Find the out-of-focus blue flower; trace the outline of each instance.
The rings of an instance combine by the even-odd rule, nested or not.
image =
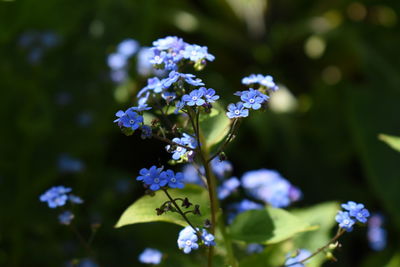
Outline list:
[[[157,265],[161,263],[162,257],[163,256],[161,252],[158,250],[150,248],[146,248],[139,256],[139,258],[138,258],[141,263],[148,264],[152,264]]]
[[[47,32],[42,33],[41,37],[41,41],[43,45],[50,48],[55,46],[59,44],[60,40],[60,36],[55,33],[51,31],[47,31]]]
[[[232,177],[232,178],[225,180],[221,186],[219,186],[217,192],[218,198],[222,200],[229,196],[233,192],[240,186],[240,182],[236,177]]]
[[[242,102],[238,102],[235,104],[232,103],[228,105],[228,111],[226,114],[230,119],[243,117],[247,117],[249,113],[248,109],[245,108]]]
[[[168,104],[176,98],[176,93],[174,92],[163,91],[161,95],[164,100],[166,100],[167,104]]]
[[[250,243],[252,244],[247,245],[246,252],[249,254],[260,253],[264,250],[264,246],[260,244],[254,243]]]
[[[202,236],[201,236],[204,243],[204,245],[209,246],[214,246],[216,245],[215,240],[215,239],[214,235],[213,235],[207,231],[208,230],[203,229],[202,234]]]
[[[117,53],[125,56],[128,58],[135,54],[138,50],[139,48],[139,44],[136,40],[132,39],[126,39],[117,45]]]
[[[182,100],[189,106],[201,106],[205,104],[205,100],[203,98],[202,100],[203,94],[204,92],[201,90],[193,90],[189,95],[187,94],[183,95]]]
[[[194,230],[194,229],[189,226],[186,226],[179,234],[178,239],[177,241],[179,249],[182,249],[185,254],[189,253],[193,250],[197,250],[199,247],[198,242],[197,244],[198,238]]]
[[[262,209],[265,207],[264,206],[260,204],[247,199],[243,199],[242,201],[235,203],[233,203],[227,206],[228,214],[228,222],[231,223],[235,217],[239,214],[248,210],[253,210]]]
[[[358,221],[362,223],[366,223],[367,221],[367,219],[370,215],[368,210],[364,208],[364,206],[363,204],[359,204],[353,201],[350,201],[345,204],[340,205],[349,212],[350,216],[352,216]]]
[[[126,69],[113,69],[110,73],[110,77],[113,82],[117,83],[121,83],[127,79],[128,78],[128,74]]]
[[[77,173],[83,171],[83,170],[85,167],[83,162],[76,158],[74,158],[66,154],[62,154],[58,157],[58,161],[57,163],[59,171],[63,173]]]
[[[242,79],[242,84],[248,85],[253,84],[260,84],[260,85],[272,90],[272,91],[276,91],[279,89],[278,87],[273,80],[273,77],[269,75],[264,76],[261,74],[251,74],[251,75]]]
[[[32,48],[28,55],[28,59],[29,63],[34,64],[36,64],[40,62],[41,61],[44,54],[44,50],[40,47],[34,47],[36,48]]]
[[[293,202],[298,200],[301,195],[300,190],[294,187],[284,178],[277,172],[273,170],[263,169],[251,171],[245,173],[242,178],[242,185],[245,190],[253,197],[266,203],[270,204],[271,206],[280,208],[289,206]]]
[[[387,241],[387,233],[386,229],[383,228],[384,218],[381,214],[373,214],[368,221],[368,229],[367,236],[369,243],[369,245],[373,250],[378,251],[385,249]]]
[[[144,125],[141,128],[141,138],[144,139],[151,138],[152,136],[152,130],[150,126]]]
[[[229,176],[233,169],[233,166],[231,162],[227,160],[222,160],[222,161],[217,157],[211,161],[211,167],[214,173],[218,178],[222,179],[228,176]]]
[[[339,211],[335,218],[336,222],[338,222],[340,227],[346,230],[346,231],[351,232],[355,223],[355,219],[354,221],[350,216],[349,212]]]
[[[180,172],[176,173],[176,174],[171,170],[165,170],[167,171],[163,171],[160,175],[160,178],[167,180],[167,183],[170,188],[183,188],[184,186],[183,179],[183,174]]]
[[[40,201],[43,202],[47,202],[48,206],[52,208],[60,207],[65,205],[68,199],[68,197],[67,193],[71,192],[72,190],[73,189],[67,187],[61,186],[54,186],[48,190],[43,194],[40,197]]]
[[[78,196],[71,194],[68,197],[68,199],[71,203],[76,204],[82,204],[84,202],[83,199]]]
[[[128,109],[128,110],[123,113],[125,114],[122,114],[119,110],[116,114],[117,117],[120,117],[113,122],[118,122],[118,126],[128,128],[132,128],[130,129],[134,130],[138,129],[141,123],[143,123],[143,117],[136,112],[131,108]]]
[[[157,75],[158,76],[163,76],[165,72],[164,70],[159,70],[154,68],[152,64],[150,62],[151,58],[153,55],[152,49],[151,49],[147,47],[142,47],[139,51],[137,55],[137,64],[136,69],[137,67],[137,72],[142,76],[149,76],[153,74]]]
[[[87,112],[81,112],[77,117],[77,122],[80,126],[85,127],[89,127],[93,120],[93,115]]]
[[[154,49],[155,48],[159,50],[167,50],[172,49],[176,51],[178,51],[182,49],[186,44],[185,43],[182,39],[175,36],[168,36],[164,38],[161,38],[153,42]]]
[[[136,107],[132,107],[132,110],[135,111],[140,112],[145,111],[153,109],[146,104],[141,104],[143,105],[139,105]]]
[[[267,101],[269,97],[267,95],[263,94],[257,90],[251,89],[251,88],[247,91],[242,92],[241,97],[240,95],[242,102],[243,100],[243,106],[247,108],[250,108],[256,110],[260,109],[262,104],[266,101]]]
[[[74,214],[70,211],[65,211],[61,213],[58,217],[60,224],[69,225],[70,225],[70,224],[74,218]]]
[[[198,89],[203,92],[203,95],[207,103],[213,103],[221,97],[217,95],[214,89],[210,88],[208,89],[204,87],[202,87]]]
[[[111,69],[116,70],[121,69],[125,67],[127,63],[127,57],[124,55],[117,53],[113,53],[109,55],[107,61],[108,65]]]
[[[181,109],[185,106],[185,102],[183,101],[176,101],[175,106],[175,108],[174,113],[177,114],[178,114]]]
[[[155,77],[148,79],[148,83],[147,88],[151,90],[153,90],[153,92],[158,93],[162,92],[166,87],[164,85],[165,79],[161,80],[159,78]]]
[[[286,257],[285,266],[296,267],[303,267],[305,266],[303,262],[302,264],[301,262],[311,256],[311,252],[308,252],[310,251],[303,249],[301,249],[297,251],[297,255],[296,256],[292,256],[290,252]]]
[[[182,170],[185,184],[191,183],[192,184],[202,184],[201,178],[200,178],[198,173],[195,167],[191,164],[185,164]],[[204,172],[204,170],[205,169],[201,168],[200,172]]]
[[[206,46],[192,45],[186,45],[185,49],[182,54],[183,54],[183,57],[190,60],[196,62],[205,59],[209,61],[213,61],[215,58],[213,55],[208,53],[208,49]]]

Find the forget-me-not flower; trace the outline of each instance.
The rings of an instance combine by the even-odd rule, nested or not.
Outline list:
[[[161,263],[162,257],[163,256],[161,252],[158,250],[150,248],[146,248],[139,256],[139,258],[138,258],[141,263],[148,264],[152,264],[156,265]]]
[[[242,102],[238,102],[235,104],[232,103],[228,105],[228,111],[226,114],[230,119],[243,117],[247,117],[249,113],[248,109],[245,108]]]

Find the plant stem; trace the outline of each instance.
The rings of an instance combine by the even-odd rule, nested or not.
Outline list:
[[[180,208],[175,201],[171,196],[166,189],[162,189],[173,204],[177,210],[178,212],[184,219],[193,229],[196,233],[197,235],[201,236],[201,233],[194,227],[185,214]]]
[[[240,123],[239,119],[235,119],[230,129],[224,142],[219,148],[215,154],[210,158],[206,161],[209,162],[218,156],[225,148],[230,142],[235,135],[236,129],[238,129],[240,124]]]
[[[347,231],[343,230],[345,229],[339,228],[337,233],[327,244],[322,247],[318,248],[316,251],[306,258],[300,261],[292,263],[293,264],[287,265],[282,266],[280,267],[285,267],[292,266],[296,264],[301,264],[307,261],[317,255],[324,250],[331,244],[335,242]]]

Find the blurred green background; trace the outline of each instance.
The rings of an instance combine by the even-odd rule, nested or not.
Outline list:
[[[145,85],[146,77],[137,75],[135,58],[131,62],[129,82],[118,85],[111,81],[107,57],[123,39],[133,38],[143,46],[150,46],[153,40],[169,35],[181,36],[186,42],[207,45],[217,59],[198,75],[220,94],[225,105],[236,100],[232,93],[241,89],[241,78],[253,73],[272,74],[282,89],[272,100],[269,111],[252,114],[243,124],[239,135],[227,152],[238,176],[248,170],[263,168],[276,169],[304,192],[304,199],[296,205],[300,207],[331,200],[364,202],[370,210],[382,212],[387,218],[388,246],[383,252],[374,252],[368,248],[365,227],[344,238],[344,246],[338,254],[339,263],[326,263],[325,266],[385,266],[388,262],[398,260],[400,225],[400,154],[378,139],[380,133],[400,136],[400,52],[399,1],[362,1],[214,0],[178,1],[133,0],[49,1],[18,0],[0,2],[0,111],[2,124],[0,134],[0,266],[63,266],[73,258],[84,258],[88,256],[68,228],[57,223],[57,213],[38,201],[39,195],[53,185],[67,185],[86,202],[75,210],[78,229],[87,237],[90,233],[90,224],[101,223],[93,247],[102,266],[138,266],[137,255],[148,245],[174,255],[178,227],[165,224],[137,225],[120,229],[113,228],[122,211],[143,193],[134,180],[139,169],[159,162],[164,163],[168,156],[162,143],[152,140],[142,141],[138,134],[126,138],[112,122],[116,111],[130,106],[136,91]],[[31,33],[50,34],[47,44],[24,45],[24,38]],[[75,167],[66,171],[62,164],[66,160]]]

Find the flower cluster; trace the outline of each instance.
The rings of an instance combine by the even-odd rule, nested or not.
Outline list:
[[[382,215],[378,214],[374,214],[369,218],[368,223],[368,229],[367,236],[371,249],[376,250],[374,251],[379,251],[383,250],[386,246],[387,240],[387,233],[386,229],[383,228],[384,218]]]
[[[139,256],[139,262],[146,264],[151,264],[156,265],[161,263],[163,255],[159,250],[150,248],[146,248]]]
[[[369,211],[365,208],[363,204],[359,204],[353,201],[349,201],[346,203],[341,205],[343,209],[347,210],[345,211],[338,211],[338,213],[335,218],[338,223],[340,228],[344,229],[349,232],[353,230],[353,225],[358,222],[364,224],[367,222],[368,218],[370,215]]]
[[[196,139],[188,134],[184,133],[183,134],[181,138],[173,138],[172,140],[176,145],[173,146],[169,145],[166,146],[166,150],[172,153],[172,159],[175,160],[185,159],[187,160],[191,158],[194,154],[193,150],[197,147],[197,143]]]
[[[180,171],[175,174],[172,170],[163,171],[163,168],[158,168],[155,166],[153,166],[148,169],[142,168],[139,173],[140,175],[135,179],[142,182],[153,191],[157,191],[162,187],[168,186],[170,188],[183,188],[184,186],[183,179],[183,175]]]
[[[301,197],[302,193],[298,188],[292,185],[284,178],[277,172],[273,170],[263,169],[251,171],[245,173],[242,177],[242,185],[247,193],[248,193],[253,197],[258,200],[260,200],[274,207],[280,208],[289,206],[293,202],[298,201]]]
[[[128,109],[125,111],[120,110],[115,114],[117,118],[113,122],[117,123],[120,128],[125,128],[131,130],[129,131],[134,131],[141,127],[142,131],[142,138],[147,138],[151,137],[151,128],[148,126],[143,125],[144,120],[142,115],[140,115],[140,113],[146,110],[148,110],[152,109],[145,104],[137,107],[132,107]]]
[[[119,83],[123,81],[127,78],[128,74],[127,68],[130,58],[137,52],[139,48],[139,44],[136,40],[130,39],[126,39],[121,42],[118,45],[115,53],[110,54],[107,59],[108,66],[111,68],[111,79],[115,82]]]
[[[264,76],[260,74],[253,74],[248,77],[243,78],[242,83],[246,85],[259,85],[258,89],[249,88],[249,90],[241,91],[236,92],[234,95],[239,96],[241,101],[237,102],[236,104],[232,103],[228,105],[228,110],[227,114],[228,118],[232,119],[244,117],[248,117],[250,109],[254,110],[258,110],[269,100],[269,96],[266,94],[270,91],[274,91],[279,90],[277,86],[273,81],[272,76]]]
[[[210,246],[214,246],[216,245],[215,241],[215,237],[205,229],[199,230],[198,228],[194,229],[190,226],[186,227],[180,231],[177,242],[178,244],[179,249],[183,250],[184,253],[187,254],[191,252],[192,250],[196,250],[198,249],[200,245]]]
[[[61,186],[55,186],[48,190],[43,194],[39,198],[41,202],[47,202],[48,206],[51,208],[64,207],[68,202],[74,204],[81,204],[84,202],[81,198],[69,193],[73,190],[67,187]],[[59,215],[59,222],[68,226],[74,217],[73,213],[67,210]]]
[[[40,31],[28,31],[23,33],[22,33],[17,44],[21,47],[27,50],[28,54],[28,60],[30,64],[36,64],[40,63],[45,54],[46,50],[56,46],[60,43],[61,39],[59,35],[54,32],[50,31],[38,32]]]
[[[197,69],[203,68],[207,61],[212,61],[216,58],[214,56],[208,53],[208,48],[205,46],[194,45],[186,43],[182,39],[175,36],[168,36],[168,37],[159,39],[153,42],[153,46],[152,51],[153,55],[149,62],[158,68],[163,69],[172,70],[176,70],[178,66],[184,64],[184,61],[194,64]]]
[[[303,249],[299,249],[301,250],[296,251],[295,255],[292,255],[290,252],[286,257],[285,266],[296,267],[302,267],[306,266],[301,262],[303,261],[312,255],[311,254],[308,250]]]

